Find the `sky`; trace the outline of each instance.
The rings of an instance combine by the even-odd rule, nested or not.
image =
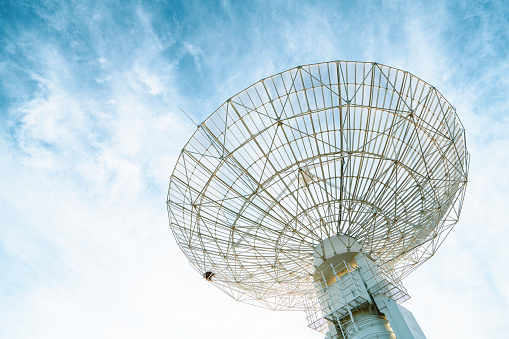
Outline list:
[[[413,313],[428,338],[505,338],[509,322],[506,309],[509,302],[509,207],[509,4],[504,1],[228,1],[38,1],[4,0],[0,4],[0,320],[0,338],[247,338],[324,338],[322,334],[307,328],[304,312],[275,312],[237,302],[204,280],[189,264],[176,244],[167,223],[166,197],[170,176],[180,151],[197,127],[227,99],[260,79],[300,65],[335,60],[373,61],[408,71],[436,87],[456,109],[465,127],[471,160],[468,186],[461,219],[434,257],[403,281],[412,298],[403,305]]]

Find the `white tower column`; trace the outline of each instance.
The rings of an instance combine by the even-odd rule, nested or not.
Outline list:
[[[315,247],[313,262],[315,267],[314,282],[320,308],[329,330],[325,339],[357,339],[366,338],[409,339],[426,338],[409,312],[393,300],[408,296],[402,287],[397,286],[397,282],[382,271],[362,250],[362,246],[354,239],[348,236],[340,235],[325,239]],[[394,327],[393,318],[396,326]]]

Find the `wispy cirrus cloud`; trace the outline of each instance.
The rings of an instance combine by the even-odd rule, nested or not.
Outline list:
[[[142,2],[8,2],[2,8],[0,64],[0,119],[0,177],[0,294],[1,336],[17,338],[100,337],[106,336],[196,338],[206,329],[207,337],[236,338],[241,330],[247,338],[263,336],[323,337],[305,328],[304,314],[273,313],[236,303],[201,280],[190,268],[171,238],[165,215],[165,192],[172,167],[195,126],[178,111],[180,106],[197,121],[203,120],[225,100],[259,79],[298,65],[335,59],[376,61],[410,71],[437,87],[457,109],[465,126],[472,159],[469,187],[461,222],[434,257],[406,280],[412,299],[408,303],[428,337],[479,336],[501,337],[507,324],[502,311],[509,298],[503,284],[509,277],[506,227],[507,153],[509,149],[507,79],[509,45],[507,5],[502,2],[431,2],[425,5],[406,1],[348,3],[327,1],[317,3],[268,1],[255,4],[232,2],[176,2],[169,4]]]

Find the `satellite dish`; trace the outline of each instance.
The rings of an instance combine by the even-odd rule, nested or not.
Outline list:
[[[398,304],[409,298],[401,283],[402,279],[433,255],[459,218],[466,186],[469,159],[464,130],[455,110],[435,88],[410,73],[376,63],[334,61],[297,67],[262,80],[230,98],[201,124],[183,149],[171,177],[168,195],[170,227],[178,244],[194,268],[207,280],[237,300],[276,310],[305,309],[310,327],[327,333],[328,338],[360,338],[366,333],[361,325],[370,319],[386,327],[387,338],[416,338],[424,336],[420,330],[410,330],[414,323],[404,320],[407,310]],[[359,285],[358,298],[345,296],[347,278]]]

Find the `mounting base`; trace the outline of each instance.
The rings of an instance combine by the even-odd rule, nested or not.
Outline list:
[[[316,294],[323,318],[327,323],[329,329],[325,339],[360,339],[364,338],[411,339],[422,339],[426,338],[410,311],[395,302],[409,299],[399,280],[373,261],[367,254],[363,253],[361,245],[353,238],[344,235],[340,235],[325,239],[315,247],[314,259],[315,271],[314,277]]]

